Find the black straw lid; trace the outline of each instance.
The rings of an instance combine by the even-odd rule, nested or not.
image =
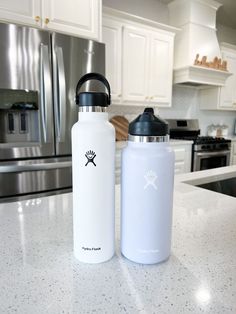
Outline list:
[[[168,123],[164,120],[154,115],[154,111],[153,108],[145,108],[144,112],[141,114],[134,120],[129,124],[129,133],[130,135],[139,136],[165,136],[170,133],[169,132],[168,127]]]

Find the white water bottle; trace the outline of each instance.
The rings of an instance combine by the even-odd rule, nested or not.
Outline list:
[[[173,193],[174,171],[174,152],[172,151],[168,142],[168,124],[163,120],[155,116],[152,108],[146,108],[143,114],[137,117],[129,126],[129,133],[128,144],[122,153],[121,201],[121,250],[123,255],[134,262],[146,264],[154,264],[165,260],[170,256],[171,240],[172,214]]]
[[[114,223],[115,203],[114,199],[115,179],[115,130],[108,120],[108,113],[105,111],[110,103],[110,87],[108,81],[101,74],[95,73],[88,73],[81,78],[77,85],[76,92],[76,102],[79,107],[79,121],[72,127],[72,161],[73,183],[73,221],[74,253],[75,257],[80,261],[88,263],[99,263],[111,259],[114,254],[115,248],[115,236]],[[85,92],[79,93],[79,89],[87,80],[96,80],[101,81],[106,87],[109,93],[99,92]]]

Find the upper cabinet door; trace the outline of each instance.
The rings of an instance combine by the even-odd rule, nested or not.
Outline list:
[[[223,53],[222,51],[222,59],[227,60],[229,72],[233,73],[226,81],[226,82],[225,86],[221,88],[220,101],[220,107],[226,108],[230,108],[235,107],[236,101],[236,51],[234,52],[228,52],[224,51]]]
[[[121,98],[121,60],[122,38],[122,28],[121,24],[116,22],[111,19],[103,18],[102,36],[102,40],[106,46],[106,76],[111,86],[112,101],[120,102]]]
[[[41,25],[41,0],[0,0],[0,19],[3,20],[10,22],[40,27]]]
[[[43,0],[43,27],[47,28],[51,30],[67,33],[72,35],[95,39],[100,40],[100,36],[101,6],[101,0],[59,0]]]
[[[172,86],[172,79],[173,57],[173,37],[169,37],[165,35],[158,33],[153,33],[151,43],[151,55],[150,59],[151,61],[150,65],[149,88],[149,92],[150,102],[154,102],[159,106],[171,106]]]
[[[122,79],[123,87],[123,100],[126,101],[145,102],[148,98],[147,90],[148,82],[149,50],[150,38],[148,33],[144,29],[140,29],[135,27],[131,27],[125,26],[123,32],[123,81]]]

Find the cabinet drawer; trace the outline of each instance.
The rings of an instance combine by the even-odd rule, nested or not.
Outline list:
[[[121,163],[121,155],[117,155],[116,153],[115,159],[115,163],[116,167],[119,167],[120,169]]]
[[[236,155],[234,155],[232,159],[232,165],[236,165]]]
[[[175,161],[184,161],[185,157],[185,149],[183,148],[175,148],[173,149],[175,153]]]
[[[121,166],[121,155],[122,151],[121,149],[117,149],[116,151],[115,158],[115,168],[120,170]]]
[[[185,172],[185,168],[184,161],[179,161],[181,162],[175,162],[175,174],[185,173],[183,172]]]
[[[120,180],[121,170],[120,169],[116,169],[115,172],[115,184],[120,184]]]
[[[231,146],[231,150],[233,155],[236,155],[236,143],[234,142],[232,142]]]

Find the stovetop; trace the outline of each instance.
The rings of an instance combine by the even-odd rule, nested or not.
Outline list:
[[[204,152],[211,151],[218,151],[229,150],[230,148],[230,146],[231,140],[223,138],[212,137],[208,136],[190,136],[178,137],[180,136],[174,137],[176,136],[170,138],[185,140],[190,140],[194,142],[193,147],[193,151],[200,151]]]
[[[231,140],[223,138],[207,136],[200,136],[200,132],[199,123],[197,119],[168,119],[169,128],[170,134],[170,138],[172,139],[189,140],[193,141],[193,151],[218,151],[229,150],[230,146]]]

